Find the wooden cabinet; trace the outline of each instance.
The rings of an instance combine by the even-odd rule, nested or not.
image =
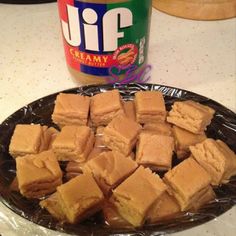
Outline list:
[[[231,18],[236,16],[236,0],[153,0],[153,6],[159,10],[169,14],[172,15],[190,19],[201,20],[217,20]]]

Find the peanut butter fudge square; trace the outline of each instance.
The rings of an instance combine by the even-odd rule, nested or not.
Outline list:
[[[173,104],[168,116],[167,119],[168,122],[176,125],[177,126],[196,134],[203,134],[206,129],[206,127],[210,124],[212,119],[215,112],[212,108],[190,100],[180,102],[178,101]]]
[[[134,101],[124,101],[123,106],[125,115],[130,119],[134,121],[136,121],[136,117],[135,106]]]
[[[52,146],[52,148],[58,159],[58,160],[63,161],[73,161],[82,162],[86,161],[87,158],[89,154],[93,147],[94,141],[94,136],[93,132],[89,127],[85,126],[64,126],[61,131],[56,138]]]
[[[154,205],[150,211],[148,215],[148,222],[150,223],[154,223],[159,221],[162,220],[168,219],[174,217],[178,213],[180,212],[180,208],[177,202],[177,200],[166,191],[165,191]]]
[[[212,187],[210,186],[209,186],[203,195],[198,198],[197,201],[193,202],[191,209],[191,210],[195,210],[196,211],[203,206],[216,198],[215,192],[214,191]]]
[[[222,183],[225,183],[229,181],[230,177],[236,174],[236,156],[234,152],[223,142],[219,140],[214,140],[209,138],[204,141],[203,142],[190,147],[191,152],[196,161],[210,174],[212,179],[211,184],[214,185],[218,185]]]
[[[64,212],[63,212],[58,200],[58,194],[59,193],[55,192],[47,198],[39,202],[41,208],[46,209],[53,217],[62,222],[66,220],[66,216],[65,216]]]
[[[15,158],[19,156],[23,156],[29,154],[36,154],[48,149],[49,149],[52,142],[57,132],[54,128],[49,128],[46,126],[42,126],[39,124],[34,125],[28,124],[18,124],[15,128],[10,144],[9,149],[10,154]]]
[[[140,91],[135,94],[135,100],[136,118],[137,122],[141,123],[142,124],[149,123],[153,123],[161,121],[165,121],[166,117],[166,111],[164,99],[162,93],[158,91]]]
[[[16,173],[18,181],[19,188],[22,195],[28,198],[40,198],[55,191],[57,186],[62,185],[62,173],[57,160],[53,152],[51,150],[43,152],[37,154],[27,155],[23,157],[16,158]]]
[[[90,116],[93,124],[95,127],[103,125],[107,125],[116,115],[124,113],[120,94],[118,90],[111,90],[113,91],[109,91],[95,95],[91,98],[90,112]]]
[[[211,178],[209,174],[192,158],[188,158],[179,164],[171,170],[170,170],[165,174],[164,179],[165,182],[170,188],[169,192],[175,197],[179,204],[182,211],[189,209],[195,201],[196,201],[207,192],[210,186]]]
[[[104,143],[109,149],[120,152],[127,156],[128,155],[132,152],[132,150],[135,145],[138,138],[138,136],[141,130],[141,126],[139,124],[123,115],[119,115],[114,118],[108,125],[104,130],[104,134],[103,139]]]
[[[176,126],[173,126],[173,133],[175,140],[175,148],[177,156],[179,159],[183,159],[189,157],[190,155],[190,151],[189,147],[203,141],[207,138],[205,134],[206,133],[200,134],[195,134],[183,129]]]
[[[136,146],[136,162],[141,165],[148,167],[153,170],[168,170],[171,168],[172,164],[172,157],[174,149],[174,141],[173,137],[162,135],[153,134],[147,133],[141,133],[138,142]]]
[[[86,160],[83,162],[69,161],[66,168],[66,179],[70,179],[75,177],[83,173],[83,166],[90,160],[96,157],[100,154],[104,152],[109,151],[109,149],[108,149],[104,146],[102,138],[103,134],[102,134],[104,127],[100,128],[98,128],[96,132],[94,147],[93,147]]]
[[[68,222],[72,224],[79,222],[84,219],[85,219],[94,214],[98,211],[101,210],[104,199],[103,193],[102,192],[96,183],[91,174],[83,174],[58,187],[57,190],[59,203],[63,212],[66,216]]]
[[[106,195],[109,194],[111,189],[113,189],[119,184],[126,178],[133,173],[138,166],[137,163],[130,158],[123,155],[117,152],[108,151],[110,152],[105,152],[96,157],[89,161],[84,165],[83,170],[85,172],[92,173],[97,182],[99,186]]]
[[[59,126],[60,127],[62,127],[66,125],[87,125],[88,119],[89,110],[90,102],[90,97],[77,94],[70,94],[60,93],[57,97],[55,103],[54,112],[53,110],[52,118],[53,122]]]
[[[155,123],[148,123],[144,124],[142,132],[153,133],[162,135],[171,136],[172,136],[172,130],[171,125],[166,122],[157,122]]]
[[[162,194],[167,188],[167,187],[160,178],[157,174],[152,173],[150,169],[145,169],[144,167],[140,166],[136,171],[116,188],[113,192],[112,198],[110,200],[115,206],[119,214],[126,220],[131,224],[136,227],[143,225],[147,217],[150,210]]]

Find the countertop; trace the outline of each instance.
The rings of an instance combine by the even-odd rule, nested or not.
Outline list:
[[[150,82],[182,88],[201,94],[217,101],[236,113],[236,20],[232,19],[221,21],[211,21],[207,22],[187,20],[166,15],[153,9],[152,20],[149,59],[149,63],[153,65],[152,77]],[[2,121],[19,108],[39,98],[52,93],[79,85],[71,77],[67,70],[65,62],[56,3],[35,5],[10,5],[0,4],[0,89],[0,121]],[[0,203],[0,232],[1,236],[42,235],[59,235],[58,233],[45,229],[23,219],[13,213]],[[172,235],[225,235],[230,236],[236,233],[235,221],[236,217],[236,206],[231,210],[206,224]]]

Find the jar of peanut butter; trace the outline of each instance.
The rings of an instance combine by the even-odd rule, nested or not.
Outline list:
[[[75,79],[82,84],[108,83],[112,81],[115,82],[121,81],[127,73],[137,73],[143,69],[147,60],[151,9],[152,0],[62,0],[58,0],[58,6],[64,45],[65,55],[68,68]]]

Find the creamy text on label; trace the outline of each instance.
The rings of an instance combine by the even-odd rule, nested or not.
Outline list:
[[[62,28],[64,36],[68,44],[75,47],[80,46],[82,40],[84,41],[86,50],[96,51],[100,51],[99,44],[99,35],[97,23],[98,19],[98,15],[94,9],[88,8],[84,9],[82,13],[82,18],[80,20],[79,11],[80,9],[73,6],[67,5],[68,19],[68,23],[62,20]],[[133,15],[131,11],[127,8],[122,7],[107,11],[104,15],[102,20],[103,26],[103,52],[111,52],[116,50],[118,46],[118,39],[124,37],[124,32],[118,32],[123,28],[129,27],[133,25]],[[84,32],[84,39],[81,39],[81,30],[85,31]],[[80,29],[80,22],[82,19],[83,25],[83,29]]]

